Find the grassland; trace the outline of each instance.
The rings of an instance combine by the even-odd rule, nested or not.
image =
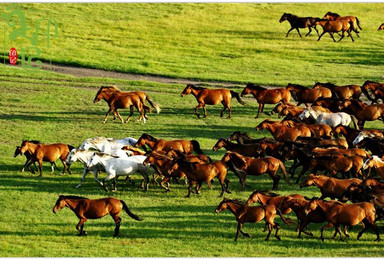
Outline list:
[[[193,96],[179,97],[184,85],[102,78],[81,78],[41,71],[25,70],[0,66],[0,141],[1,145],[0,154],[0,256],[59,257],[135,257],[175,256],[179,257],[292,256],[355,257],[382,256],[382,244],[374,242],[375,237],[370,231],[356,242],[358,227],[351,230],[351,238],[344,242],[328,239],[323,244],[319,238],[321,225],[310,225],[315,236],[298,239],[295,227],[282,225],[281,233],[282,241],[264,241],[263,224],[246,224],[244,229],[252,234],[252,238],[240,238],[237,243],[233,242],[236,229],[235,218],[227,211],[215,216],[214,209],[220,201],[217,181],[212,191],[204,185],[201,195],[184,198],[188,190],[181,184],[171,184],[172,191],[166,194],[161,187],[151,185],[149,192],[143,192],[137,185],[133,187],[120,181],[116,193],[105,193],[89,175],[80,189],[75,189],[82,171],[81,164],[73,164],[73,175],[49,174],[50,166],[44,165],[44,177],[40,179],[29,173],[20,173],[25,158],[13,158],[14,148],[24,139],[36,139],[47,143],[62,142],[76,146],[88,137],[103,136],[118,138],[130,136],[137,138],[144,132],[166,139],[195,139],[199,141],[204,152],[216,160],[221,158],[225,151],[212,152],[211,148],[219,137],[226,137],[236,130],[250,133],[253,137],[270,136],[266,131],[255,132],[254,127],[266,117],[254,119],[256,103],[250,98],[245,99],[248,105],[244,107],[232,100],[233,116],[230,120],[219,118],[220,107],[208,107],[208,119],[197,119],[192,112],[196,104]],[[177,77],[238,82],[230,87],[238,93],[248,81],[271,85],[285,85],[289,82],[311,85],[315,80],[362,84],[365,79],[381,80],[383,68],[382,34],[376,30],[381,21],[382,4],[106,4],[48,4],[21,5],[26,9],[38,8],[51,9],[59,24],[59,37],[52,45],[52,59],[56,62],[102,69]],[[143,222],[135,222],[124,214],[119,238],[112,238],[114,223],[109,217],[86,222],[88,236],[79,238],[76,234],[77,217],[67,208],[54,216],[52,208],[59,194],[71,194],[95,198],[113,196],[125,200],[132,211],[143,218]],[[289,25],[276,22],[284,11],[303,15],[321,16],[329,10],[346,14],[356,14],[360,19],[363,31],[353,44],[348,38],[335,45],[326,35],[319,43],[314,35],[301,39],[293,32],[289,38],[283,38]],[[163,107],[161,114],[151,114],[147,125],[134,121],[123,125],[117,122],[101,123],[107,108],[105,103],[91,103],[98,87],[106,84],[115,84],[125,90],[144,90]],[[226,197],[246,199],[253,189],[269,189],[273,184],[267,176],[251,177],[246,182],[251,186],[241,193],[237,178],[229,172],[232,193]],[[320,195],[316,188],[301,189],[281,181],[279,193],[286,194],[297,192],[311,197]],[[366,127],[382,129],[382,122],[369,122]],[[33,20],[37,18],[32,14],[27,18]],[[140,176],[133,176],[137,184]],[[266,112],[273,107],[267,105]],[[379,222],[381,233],[383,224]]]
[[[49,60],[52,53],[52,60],[56,62],[117,71],[177,77],[238,82],[253,82],[268,85],[285,85],[289,82],[307,85],[313,85],[315,81],[331,81],[338,84],[362,84],[365,79],[378,80],[382,79],[384,53],[382,47],[384,34],[376,30],[383,21],[383,3],[315,3],[287,4],[250,3],[242,4],[231,3],[213,4],[96,4],[31,4],[17,5],[25,12],[29,27],[45,13],[34,11],[41,9],[51,11],[58,24],[58,39],[51,39],[50,52],[42,50],[42,59]],[[363,31],[353,44],[349,38],[335,44],[327,34],[318,43],[315,31],[307,37],[300,38],[294,30],[287,39],[284,35],[290,27],[288,22],[278,23],[279,19],[285,11],[301,16],[313,16],[322,17],[328,10],[345,15],[354,15],[359,18]],[[15,41],[14,46],[28,45],[24,38],[20,37]],[[0,5],[0,12],[8,13],[5,9],[9,5]],[[0,18],[0,27],[2,31],[6,20]],[[7,41],[6,54],[11,46],[11,42]],[[0,32],[0,42],[3,43],[4,34]],[[45,41],[41,39],[38,46],[44,46]],[[18,25],[17,19],[13,18],[14,23]]]

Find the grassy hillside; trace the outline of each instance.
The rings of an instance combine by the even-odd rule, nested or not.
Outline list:
[[[372,232],[365,233],[360,241],[355,240],[360,226],[350,231],[352,236],[345,242],[328,239],[323,243],[319,239],[321,225],[309,225],[315,236],[298,239],[295,231],[296,225],[285,226],[280,219],[282,241],[277,241],[272,237],[270,242],[264,242],[263,223],[244,225],[244,231],[251,233],[252,238],[240,237],[237,243],[233,242],[237,224],[231,213],[227,211],[215,216],[213,211],[220,201],[217,180],[212,191],[204,183],[201,195],[193,195],[188,199],[183,197],[187,194],[187,187],[181,184],[171,184],[172,192],[166,193],[158,186],[151,185],[149,192],[143,192],[138,185],[140,178],[137,174],[132,177],[137,183],[134,188],[120,179],[117,193],[105,193],[89,174],[80,189],[75,189],[82,172],[82,164],[74,164],[72,168],[74,174],[61,176],[57,171],[52,175],[48,164],[44,163],[44,177],[40,179],[29,173],[20,171],[25,159],[20,157],[13,158],[14,149],[24,139],[36,139],[46,143],[63,142],[77,146],[88,137],[103,136],[118,138],[129,136],[137,138],[144,132],[166,139],[195,139],[199,141],[204,152],[217,161],[224,155],[223,149],[213,153],[212,148],[219,137],[226,137],[236,130],[248,132],[254,137],[270,136],[267,131],[255,132],[254,127],[265,117],[255,120],[255,102],[251,99],[246,99],[248,106],[244,107],[233,101],[233,119],[219,119],[220,107],[208,107],[208,119],[196,119],[192,112],[196,102],[192,96],[179,97],[184,86],[135,81],[112,80],[105,78],[78,78],[46,72],[34,72],[13,68],[0,67],[3,73],[0,78],[2,89],[0,96],[2,111],[0,118],[0,198],[0,231],[2,238],[0,242],[1,256],[69,257],[74,256],[94,257],[165,256],[192,257],[267,256],[271,257],[286,256],[382,256],[382,243],[372,242],[376,238]],[[136,222],[123,213],[123,220],[119,238],[112,238],[114,223],[109,216],[99,220],[89,220],[85,225],[88,237],[76,237],[77,217],[67,208],[55,215],[51,211],[59,194],[70,194],[96,198],[112,196],[125,200],[132,211],[143,218],[143,222]],[[147,124],[134,121],[123,125],[117,122],[101,123],[107,108],[106,102],[91,103],[100,84],[116,84],[125,90],[141,89],[148,92],[151,97],[162,106],[161,114],[151,114]],[[270,189],[273,181],[267,176],[248,176],[247,183],[251,186],[241,193],[237,177],[231,171],[228,176],[232,193],[225,197],[246,199],[254,189]],[[289,185],[281,180],[279,194],[299,193],[310,197],[321,195],[316,187],[300,189],[298,185]],[[369,122],[366,127],[382,128],[382,122]],[[334,231],[327,231],[325,236],[329,239]],[[291,212],[290,217],[296,221],[295,215]],[[121,115],[126,116],[128,112],[122,110]],[[241,87],[233,89],[239,92]]]
[[[177,77],[240,82],[254,82],[269,85],[285,85],[289,82],[311,85],[316,81],[331,81],[338,84],[362,84],[366,79],[377,80],[382,79],[384,53],[382,47],[384,33],[376,30],[384,20],[382,3],[320,3],[302,4],[283,3],[277,4],[255,3],[165,4],[137,4],[133,3],[117,4],[93,4],[30,4],[18,5],[26,14],[30,27],[42,14],[33,10],[39,9],[50,10],[58,23],[58,39],[51,39],[52,60],[56,62],[110,70]],[[363,31],[353,44],[349,38],[335,44],[327,34],[318,42],[314,32],[306,38],[300,38],[296,32],[292,31],[289,37],[285,39],[285,34],[290,27],[288,22],[278,23],[279,19],[285,11],[301,16],[314,16],[321,17],[329,10],[344,15],[354,15],[359,18]],[[42,53],[43,59],[50,60],[49,52]],[[8,5],[1,4],[0,12],[4,12]],[[4,33],[0,33],[0,42],[3,43]],[[26,40],[19,37],[16,45]],[[2,18],[0,28],[3,28],[5,22]],[[6,52],[11,46],[7,46]]]

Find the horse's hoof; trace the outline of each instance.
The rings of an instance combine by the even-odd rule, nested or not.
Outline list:
[[[245,233],[244,236],[251,238],[251,235],[247,233]]]
[[[382,239],[379,238],[374,241],[376,242],[380,242]]]
[[[78,189],[77,188],[81,187],[81,184],[79,184],[74,188]]]
[[[276,238],[280,241],[281,240],[280,236],[276,236]]]

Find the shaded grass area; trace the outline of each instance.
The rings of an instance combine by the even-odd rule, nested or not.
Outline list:
[[[312,86],[315,81],[330,81],[337,84],[361,84],[367,79],[380,81],[383,76],[383,62],[384,54],[382,48],[384,34],[376,30],[383,21],[382,13],[383,3],[197,3],[144,3],[85,3],[69,4],[21,4],[17,6],[25,12],[28,25],[32,26],[43,15],[40,9],[49,11],[56,20],[58,28],[58,37],[51,39],[49,51],[43,38],[39,40],[39,46],[42,50],[41,58],[48,62],[51,58],[55,62],[71,65],[142,74],[149,74],[176,77],[237,82],[253,82],[266,85],[285,85],[289,82]],[[300,38],[296,31],[291,31],[289,38],[284,37],[290,27],[288,22],[278,23],[279,19],[285,11],[302,17],[307,16],[323,17],[328,10],[343,15],[352,15],[357,16],[363,29],[353,44],[349,38],[335,44],[327,34],[318,43],[315,31],[307,37]],[[18,37],[14,42],[6,41],[6,56],[10,47],[26,46],[26,38]],[[6,9],[11,5],[1,4],[0,12],[9,13]],[[6,20],[1,19],[0,28],[3,29]],[[4,35],[0,32],[0,43],[4,42]],[[308,29],[302,29],[302,35],[306,33]],[[32,55],[34,50],[29,50],[27,54]],[[12,22],[18,23],[17,19],[13,18]],[[55,34],[51,30],[51,38]],[[32,30],[27,36],[31,37]]]
[[[13,151],[22,139],[36,139],[46,143],[62,142],[77,146],[88,137],[103,136],[121,138],[129,136],[137,138],[145,132],[159,138],[170,139],[197,139],[204,152],[216,160],[221,159],[225,151],[212,152],[212,148],[218,138],[227,136],[237,130],[250,133],[252,137],[270,136],[267,131],[255,132],[254,127],[266,117],[255,119],[256,103],[250,98],[246,98],[247,106],[243,106],[232,100],[233,119],[219,119],[220,106],[208,107],[208,119],[197,119],[192,110],[197,104],[192,96],[179,97],[184,86],[140,81],[113,80],[105,78],[79,78],[46,72],[34,72],[13,68],[0,68],[4,72],[0,78],[1,85],[0,102],[2,109],[0,116],[0,198],[1,256],[68,257],[74,256],[95,257],[161,257],[168,256],[183,257],[274,256],[382,256],[381,243],[373,242],[375,235],[371,232],[364,234],[360,241],[355,240],[360,226],[351,229],[351,238],[344,242],[328,239],[323,244],[319,237],[321,224],[309,226],[315,236],[298,239],[295,231],[296,225],[285,226],[279,218],[275,219],[281,226],[281,242],[271,237],[271,242],[264,241],[266,234],[262,232],[264,223],[244,224],[244,231],[251,233],[252,238],[239,238],[238,242],[233,241],[236,230],[236,222],[233,215],[227,211],[214,215],[215,208],[221,200],[218,196],[220,189],[217,180],[212,191],[204,183],[201,195],[192,194],[191,199],[184,198],[188,188],[182,184],[171,183],[171,192],[167,193],[158,186],[152,185],[147,193],[139,188],[140,175],[132,175],[137,186],[132,186],[120,179],[117,193],[105,193],[89,174],[80,189],[75,189],[82,172],[82,164],[74,164],[71,171],[75,174],[60,176],[57,170],[52,176],[49,164],[44,164],[44,178],[38,178],[30,173],[20,171],[25,159],[20,157],[13,158]],[[68,208],[53,215],[52,208],[59,194],[69,194],[96,198],[111,196],[124,200],[133,212],[143,218],[142,222],[133,221],[124,212],[119,238],[113,238],[114,223],[109,216],[98,220],[89,220],[84,224],[89,236],[77,238],[75,229],[78,219]],[[109,121],[105,124],[101,123],[107,108],[106,103],[91,103],[99,85],[115,83],[124,90],[140,89],[147,92],[162,108],[161,114],[150,114],[147,125],[133,120],[128,125]],[[266,176],[251,176],[247,178],[248,187],[242,192],[237,178],[231,171],[228,175],[232,194],[225,194],[229,198],[246,199],[254,189],[268,189],[272,187],[272,180]],[[279,194],[299,193],[310,197],[321,195],[315,187],[301,189],[296,185],[290,185],[281,180]],[[368,122],[367,127],[382,128],[382,122]],[[326,237],[330,238],[334,231],[326,231]],[[234,91],[240,92],[241,86],[233,86]],[[273,106],[266,106],[267,113]],[[292,212],[289,217],[297,220]],[[120,113],[127,116],[127,110]],[[379,222],[381,233],[383,224]]]

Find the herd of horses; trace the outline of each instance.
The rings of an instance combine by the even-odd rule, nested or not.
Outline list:
[[[347,228],[361,223],[363,228],[358,235],[358,240],[368,228],[372,228],[380,241],[376,220],[384,217],[384,164],[384,145],[383,132],[375,129],[364,129],[365,121],[384,120],[384,105],[377,102],[383,100],[384,84],[367,80],[362,86],[354,85],[339,86],[329,83],[317,83],[311,88],[289,83],[286,88],[268,89],[251,83],[246,85],[241,94],[225,89],[208,89],[188,84],[180,95],[193,94],[198,102],[195,113],[199,118],[198,109],[203,108],[205,117],[207,116],[205,105],[223,104],[222,117],[226,108],[231,113],[230,101],[233,96],[243,105],[242,97],[251,93],[259,104],[257,116],[262,112],[265,104],[275,104],[271,114],[277,114],[281,121],[266,119],[255,127],[255,131],[269,131],[273,138],[266,137],[255,139],[243,132],[235,131],[229,136],[219,138],[211,149],[217,152],[221,149],[226,150],[222,159],[215,161],[205,154],[197,140],[164,140],[144,133],[137,139],[130,137],[119,139],[99,137],[85,139],[78,147],[62,143],[48,144],[25,140],[16,148],[14,156],[25,155],[26,159],[24,166],[34,174],[37,169],[41,178],[43,161],[51,163],[53,173],[56,159],[60,159],[64,167],[62,174],[71,172],[71,164],[81,162],[84,168],[82,177],[76,188],[80,187],[87,173],[92,171],[96,181],[103,189],[108,190],[108,181],[112,181],[112,190],[117,190],[117,180],[121,175],[134,184],[130,176],[136,173],[143,177],[141,187],[147,191],[151,183],[149,173],[153,172],[152,181],[162,187],[166,192],[170,192],[171,181],[178,183],[182,178],[188,187],[186,197],[201,193],[203,182],[211,189],[213,179],[218,179],[221,188],[219,196],[230,194],[228,172],[233,172],[241,184],[241,189],[245,190],[247,177],[268,174],[272,181],[272,190],[278,190],[281,175],[289,185],[300,167],[296,182],[301,188],[316,186],[321,194],[321,198],[308,198],[299,194],[281,195],[265,191],[255,190],[246,201],[224,198],[215,209],[216,214],[227,209],[236,216],[237,225],[236,240],[240,234],[250,237],[241,230],[244,223],[264,221],[268,239],[274,229],[276,238],[280,240],[278,233],[280,225],[274,221],[276,214],[288,225],[294,222],[285,215],[294,210],[298,221],[297,225],[298,237],[302,234],[313,235],[307,228],[310,223],[327,222],[321,229],[321,238],[324,242],[324,229],[335,227],[334,237],[338,234],[344,239],[341,230],[343,226],[345,236],[349,236]],[[83,228],[86,220],[111,215],[116,224],[114,236],[118,236],[121,219],[120,214],[123,210],[136,221],[142,219],[130,211],[124,201],[111,198],[92,200],[84,197],[60,195],[53,209],[54,213],[66,206],[74,211],[80,220],[76,227],[80,235],[86,234]],[[151,108],[144,103],[147,102],[160,113],[160,108],[144,91],[125,92],[113,86],[102,86],[97,93],[94,102],[104,99],[110,106],[104,122],[111,112],[124,123],[117,109],[130,107],[131,113],[127,120],[131,117],[134,107],[140,111],[139,120],[145,120]],[[108,175],[101,182],[98,178],[101,171]],[[286,169],[286,161],[293,161],[292,167]],[[364,95],[372,104],[367,104],[362,101]],[[250,205],[259,202],[259,207]],[[292,102],[292,98],[296,101],[296,106]]]
[[[353,31],[359,38],[359,33],[358,29],[362,30],[360,23],[358,18],[354,16],[341,16],[337,13],[327,12],[323,18],[315,17],[301,17],[294,15],[290,13],[284,13],[279,21],[281,23],[285,21],[289,22],[291,26],[286,35],[286,38],[292,30],[296,29],[300,37],[302,37],[299,28],[308,28],[308,33],[304,36],[307,36],[311,33],[313,28],[315,30],[318,36],[318,42],[324,34],[328,33],[335,43],[334,32],[341,36],[339,40],[340,42],[345,36],[346,32],[353,42],[354,40],[351,33]],[[323,28],[323,32],[320,34],[317,28],[318,24]],[[378,30],[382,30],[384,27],[383,23]]]

